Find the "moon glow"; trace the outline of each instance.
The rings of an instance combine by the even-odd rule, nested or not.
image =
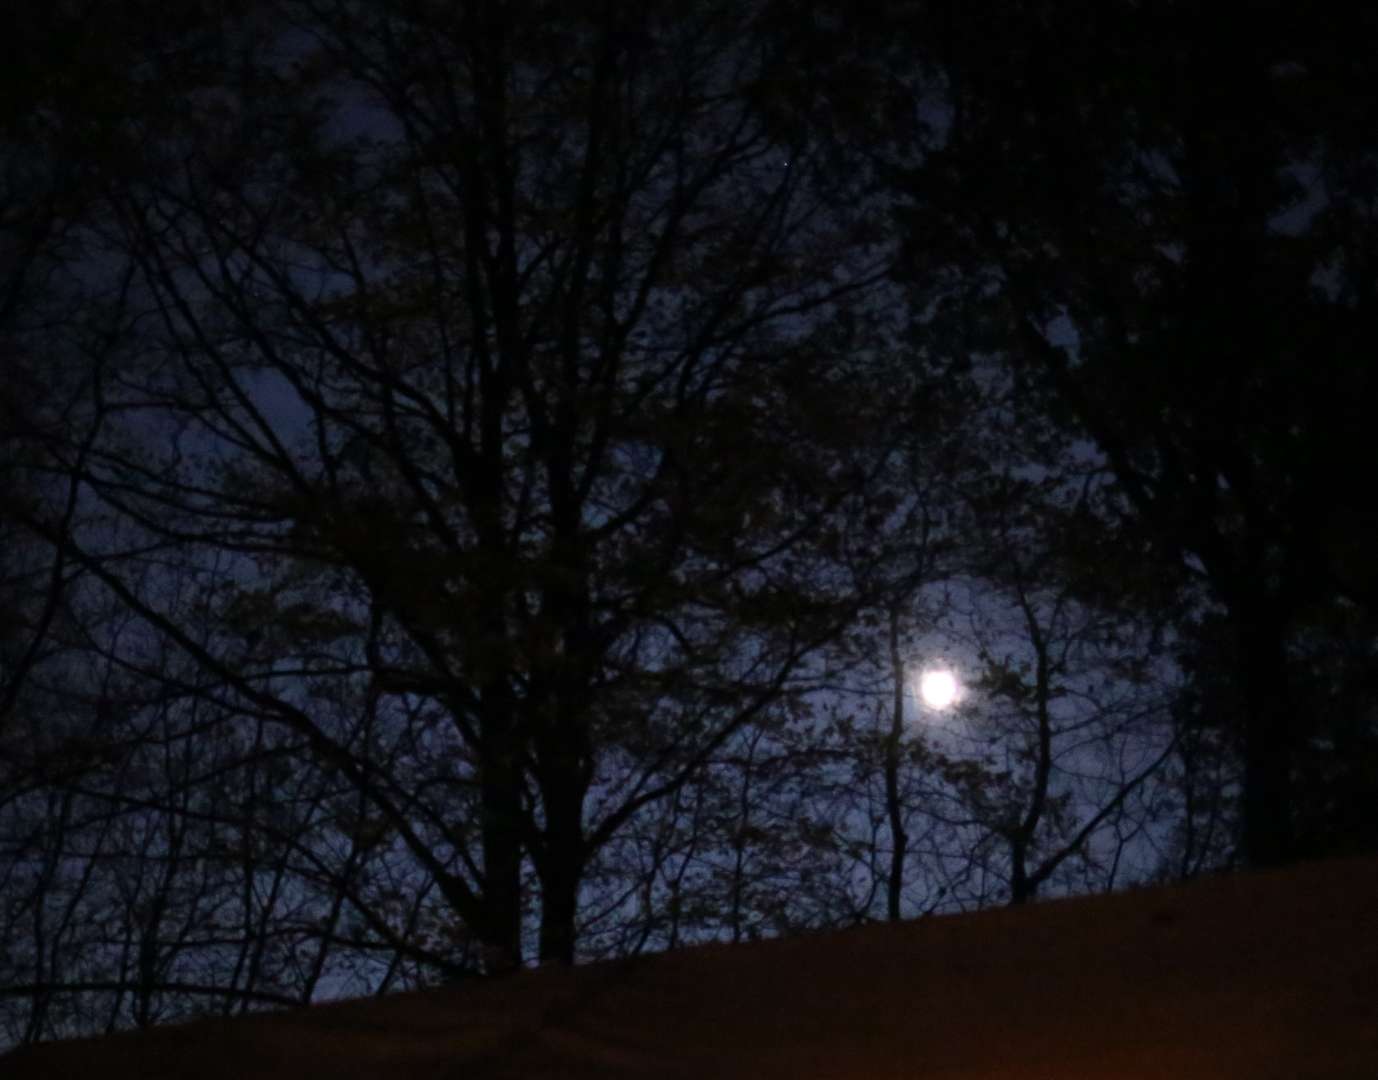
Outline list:
[[[951,672],[943,670],[935,670],[922,673],[919,686],[920,694],[925,704],[936,709],[945,708],[953,703],[956,698],[958,690],[956,679]]]

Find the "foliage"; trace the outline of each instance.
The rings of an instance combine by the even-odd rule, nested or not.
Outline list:
[[[1267,12],[1249,49],[1221,37],[1185,5],[913,4],[864,13],[833,4],[570,5],[290,0],[181,5],[174,18],[133,0],[86,11],[61,1],[42,11],[0,116],[0,590],[0,982],[12,1041],[461,979],[515,968],[821,929],[1374,845],[1373,500],[1356,476],[1374,400],[1370,22]],[[941,716],[916,705],[915,666],[937,655],[959,670],[966,698]]]

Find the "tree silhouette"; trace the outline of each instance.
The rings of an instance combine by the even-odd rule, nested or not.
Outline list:
[[[1374,847],[1374,501],[1362,479],[1375,394],[1371,17],[1254,12],[1247,46],[1185,5],[920,4],[863,13],[829,2],[657,6],[249,0],[158,9],[129,1],[36,11],[0,99],[0,558],[0,1019],[15,1039],[424,984],[513,968],[827,927],[1205,870],[1235,861],[1235,825],[1251,862]],[[919,644],[942,639],[974,679],[949,731],[918,723],[905,700]]]
[[[106,379],[99,390],[144,430],[104,446],[80,478],[107,510],[200,569],[199,625],[82,545],[69,555],[212,678],[219,707],[257,712],[294,733],[363,795],[378,842],[405,848],[500,971],[522,959],[525,910],[539,898],[539,958],[572,961],[582,880],[591,856],[639,812],[687,783],[715,751],[786,695],[807,686],[858,604],[854,567],[864,532],[844,511],[885,454],[883,405],[848,352],[877,344],[864,305],[883,279],[887,250],[844,184],[815,160],[805,132],[785,142],[769,118],[778,51],[743,12],[556,14],[544,7],[432,9],[399,4],[367,9],[286,4],[284,22],[258,27],[255,48],[213,78],[196,68],[189,115],[147,141],[145,169],[109,196],[137,281],[149,375]],[[301,698],[353,701],[342,728]]]
[[[1327,740],[1325,714],[1301,708],[1297,644],[1347,606],[1373,612],[1372,574],[1356,567],[1351,545],[1375,527],[1372,497],[1348,478],[1368,454],[1364,419],[1378,395],[1370,356],[1374,340],[1370,142],[1363,134],[1372,87],[1362,55],[1375,38],[1368,14],[1336,22],[1302,13],[1237,13],[1254,28],[1242,47],[1229,21],[1183,5],[1105,6],[1092,16],[1038,4],[1001,15],[1002,34],[989,39],[978,11],[955,21],[941,51],[952,91],[951,124],[944,141],[908,177],[915,268],[962,263],[971,285],[968,317],[987,329],[1028,381],[1028,393],[1094,443],[1115,475],[1125,520],[1134,520],[1226,609],[1234,637],[1232,676],[1242,694],[1243,844],[1252,863],[1276,863],[1298,852],[1296,771],[1307,746]]]

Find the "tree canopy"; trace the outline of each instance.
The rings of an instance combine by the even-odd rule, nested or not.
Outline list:
[[[1,583],[10,614],[0,643],[0,976],[13,1040],[593,958],[1085,890],[1378,845],[1364,809],[1378,789],[1368,420],[1376,401],[1371,18],[1260,12],[1248,43],[1187,5],[908,5],[865,17],[831,4],[598,5],[268,0],[187,8],[157,25],[132,1],[98,16],[52,5],[0,144]],[[926,711],[913,690],[920,663],[943,657],[966,684],[954,709]]]

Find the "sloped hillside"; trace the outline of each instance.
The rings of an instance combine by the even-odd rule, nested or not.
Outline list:
[[[873,926],[819,938],[697,949],[630,962],[525,974],[502,982],[328,1005],[288,1014],[194,1023],[137,1034],[28,1048],[0,1060],[4,1080],[308,1077],[553,1080],[671,1078],[778,1080],[1031,1080],[1035,1078],[1371,1080],[1378,1076],[1378,858],[1324,863],[1118,896],[1050,902],[1035,907]]]

